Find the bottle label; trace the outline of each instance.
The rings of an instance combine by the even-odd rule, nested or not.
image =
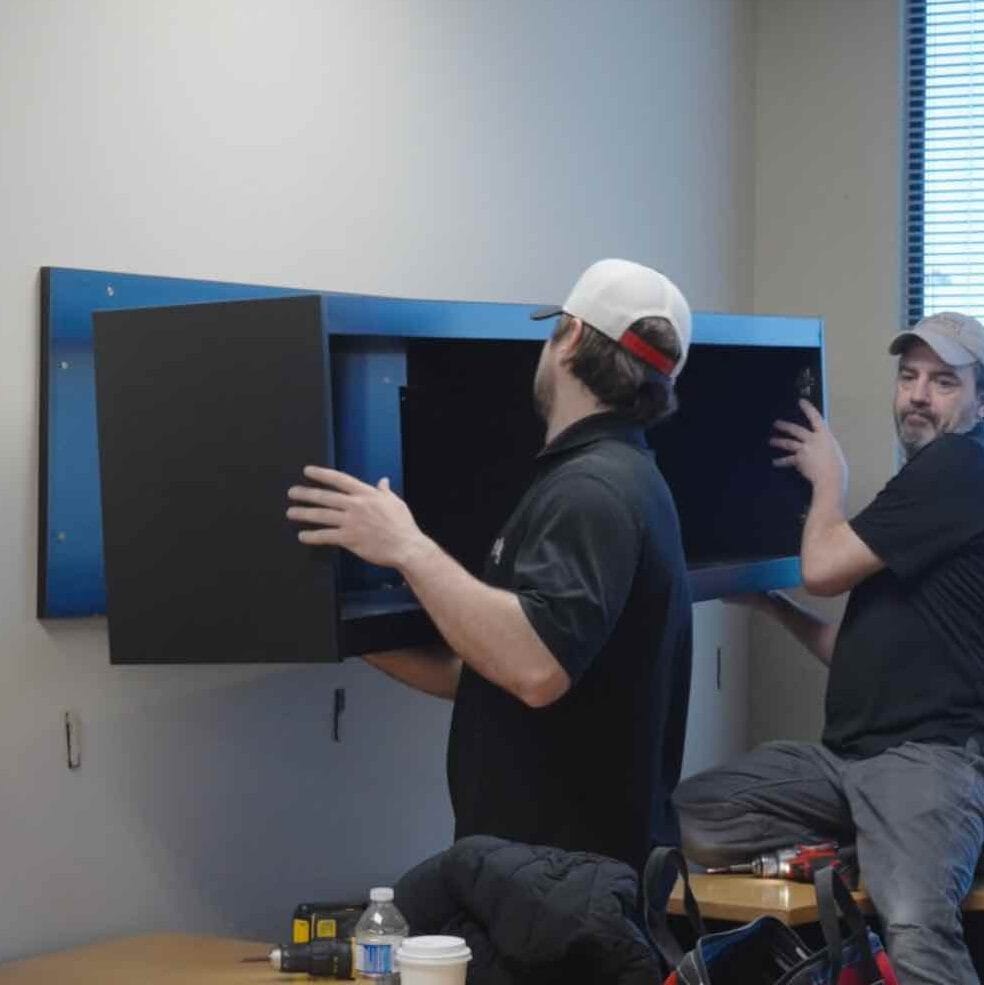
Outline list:
[[[389,943],[358,943],[357,948],[357,971],[367,974],[390,974],[395,970],[393,959],[394,947]]]

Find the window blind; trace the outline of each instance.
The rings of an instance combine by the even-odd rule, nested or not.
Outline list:
[[[906,130],[907,208],[906,235],[906,300],[909,323],[939,310],[955,310],[984,318],[984,0],[908,0],[906,36],[906,79],[907,97]]]

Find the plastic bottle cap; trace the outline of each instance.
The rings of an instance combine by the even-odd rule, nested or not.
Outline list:
[[[388,902],[394,900],[394,892],[392,888],[386,887],[375,887],[370,890],[370,902]]]
[[[398,950],[398,960],[402,964],[427,966],[460,964],[468,962],[472,958],[472,953],[465,940],[457,936],[432,935],[428,936],[407,937]]]

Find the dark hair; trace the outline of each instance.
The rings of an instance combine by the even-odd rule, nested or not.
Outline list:
[[[602,404],[644,426],[649,427],[671,416],[678,406],[673,380],[650,367],[617,343],[587,323],[582,322],[583,330],[580,342],[569,360],[569,367],[573,375],[589,389]],[[678,338],[671,324],[662,317],[641,318],[629,328],[646,342],[673,360],[678,360],[681,354]],[[560,317],[552,335],[552,342],[560,341],[571,331],[572,317],[564,312]]]

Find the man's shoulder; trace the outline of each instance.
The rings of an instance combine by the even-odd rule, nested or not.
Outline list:
[[[984,482],[984,427],[978,426],[970,431],[962,433],[948,433],[941,435],[923,448],[908,462],[899,475],[913,474],[934,475],[944,472],[950,477],[969,482]]]
[[[554,469],[543,491],[548,496],[571,500],[614,500],[626,506],[650,501],[665,489],[665,483],[650,450],[615,440],[600,440],[585,448],[561,463]]]
[[[613,438],[604,438],[590,444],[560,464],[558,471],[562,471],[567,477],[582,476],[611,482],[617,480],[625,481],[650,482],[659,474],[652,450],[647,447],[643,447]]]
[[[959,449],[958,453],[970,457],[976,462],[984,464],[984,424],[979,424],[966,433],[945,435],[950,440],[948,443]]]

